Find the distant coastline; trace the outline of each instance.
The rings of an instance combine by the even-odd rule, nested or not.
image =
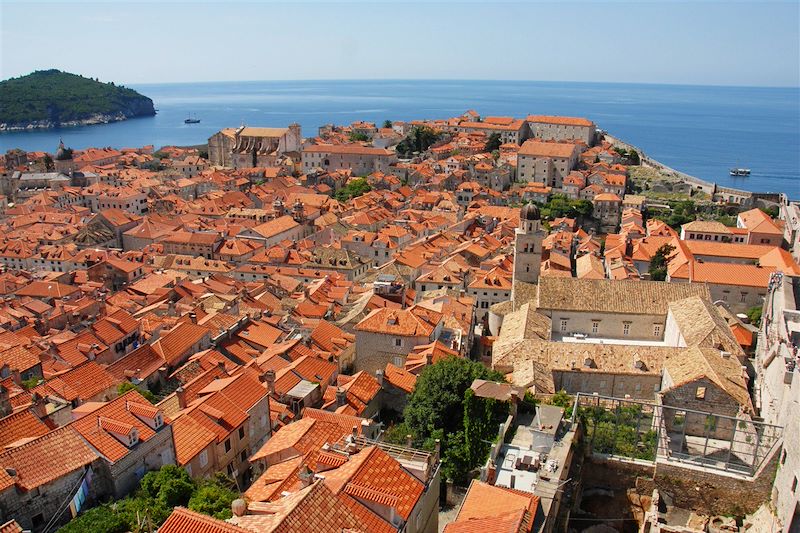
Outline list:
[[[538,112],[569,116],[585,116],[613,135],[645,149],[646,154],[667,166],[703,180],[738,189],[787,193],[794,198],[800,196],[800,168],[795,151],[800,142],[800,92],[796,89],[578,83],[478,81],[395,81],[239,82],[136,85],[132,88],[153,99],[159,114],[146,120],[125,120],[98,127],[74,127],[70,131],[39,129],[0,132],[0,152],[16,148],[31,151],[53,151],[61,138],[76,150],[96,146],[191,145],[199,144],[221,129],[245,125],[281,127],[295,121],[301,124],[304,137],[313,137],[320,126],[332,122],[343,124],[359,121],[434,119],[455,116],[472,107],[484,115],[519,116]],[[749,178],[729,177],[729,168],[740,165],[754,169]],[[195,125],[183,124],[190,115],[203,120]]]
[[[42,121],[37,121],[23,125],[19,124],[0,124],[0,132],[15,132],[37,130],[57,129],[106,124],[123,121],[133,118],[140,118],[136,116],[129,117],[122,113],[114,114],[96,114],[83,119],[63,122],[56,122],[48,120]]]
[[[126,120],[130,118],[155,115],[153,100],[130,88],[52,69],[34,72],[28,75],[0,81],[0,131],[24,131],[104,124]]]

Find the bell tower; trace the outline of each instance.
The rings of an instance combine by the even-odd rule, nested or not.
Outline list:
[[[533,204],[527,204],[521,208],[519,226],[515,231],[515,242],[514,259],[513,280],[536,284],[538,280],[540,271],[542,252],[542,245],[545,233],[541,226],[539,207]]]

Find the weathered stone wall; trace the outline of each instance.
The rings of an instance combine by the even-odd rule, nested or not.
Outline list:
[[[667,463],[659,463],[656,468],[655,484],[659,491],[671,495],[675,506],[696,510],[701,514],[714,515],[731,515],[738,516],[756,511],[761,504],[769,500],[778,458],[777,452],[754,480],[749,480],[706,469],[692,469]]]
[[[109,466],[114,485],[114,498],[120,498],[128,494],[136,488],[141,477],[148,471],[158,469],[165,464],[175,464],[175,453],[171,426],[166,425],[160,429],[147,441],[138,443],[136,447],[127,454],[123,459]]]
[[[696,511],[701,514],[712,515],[730,515],[739,516],[753,512],[763,503],[769,500],[778,457],[777,452],[754,480],[750,480],[703,468],[690,468],[670,463],[660,462],[655,465],[632,461],[622,461],[591,456],[587,458],[582,469],[582,488],[608,487],[615,491],[625,491],[632,488],[641,497],[650,497],[654,488],[671,497],[675,506]]]

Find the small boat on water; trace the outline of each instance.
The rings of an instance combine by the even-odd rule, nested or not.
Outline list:
[[[185,125],[186,124],[195,124],[200,123],[200,119],[192,118],[188,118],[184,120]]]
[[[741,177],[748,176],[751,174],[751,170],[748,168],[731,168],[729,172],[731,177],[732,176],[737,176]]]

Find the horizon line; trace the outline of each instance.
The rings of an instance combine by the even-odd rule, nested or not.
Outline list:
[[[774,89],[800,89],[800,83],[796,85],[754,85],[660,82],[614,81],[568,80],[547,80],[503,78],[292,78],[284,79],[251,79],[229,80],[202,80],[157,82],[153,81],[139,82],[120,82],[128,86],[143,85],[185,85],[205,83],[274,83],[297,82],[495,82],[559,84],[567,83],[574,84],[637,85],[692,87],[725,88]]]

